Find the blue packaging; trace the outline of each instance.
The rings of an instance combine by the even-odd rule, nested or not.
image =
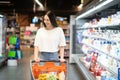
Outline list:
[[[118,80],[120,80],[120,68],[118,68]]]

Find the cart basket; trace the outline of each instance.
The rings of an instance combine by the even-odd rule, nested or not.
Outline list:
[[[35,60],[30,60],[30,68],[31,76],[31,80],[67,80],[67,64],[66,63],[68,62],[64,61],[66,62],[63,62],[52,60],[50,61],[40,60],[40,62],[36,62]]]

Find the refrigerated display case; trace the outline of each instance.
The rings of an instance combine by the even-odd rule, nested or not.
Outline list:
[[[70,37],[71,35],[70,42],[70,58],[69,62],[72,63],[76,63],[79,68],[84,75],[84,76],[86,79],[87,80],[118,80],[119,75],[118,70],[120,67],[120,58],[119,60],[120,54],[120,11],[119,11],[120,9],[119,4],[120,6],[120,1],[118,0],[110,0],[112,1],[106,4],[103,2],[111,1],[109,0],[102,0],[104,1],[99,3],[101,4],[103,3],[105,4],[104,7],[106,6],[108,7],[98,10],[98,12],[94,9],[96,11],[88,14],[86,10],[84,16],[82,12],[80,15],[78,15],[72,19],[70,20],[75,20],[75,22],[73,23],[71,23],[71,27],[70,28],[71,32]],[[104,14],[105,9],[113,9],[113,5],[116,8],[113,12],[107,11]],[[97,16],[95,16],[99,11],[99,17]],[[94,15],[89,15],[92,14],[93,14],[94,13]],[[97,4],[98,6],[100,5],[98,4]]]
[[[7,58],[5,52],[5,45],[6,37],[5,39],[6,33],[7,20],[5,16],[0,14],[0,67],[2,64],[6,59]]]

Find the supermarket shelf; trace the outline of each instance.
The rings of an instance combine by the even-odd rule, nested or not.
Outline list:
[[[96,35],[98,36],[92,35],[94,36],[90,35],[82,35],[85,37],[89,38],[93,38],[105,40],[116,43],[120,42],[120,40],[119,39],[115,39],[111,38],[109,39],[105,37],[102,37],[99,35],[100,36]]]
[[[101,53],[106,55],[110,57],[116,59],[114,60],[120,61],[120,59],[111,55],[110,54],[100,50],[95,47],[91,45],[85,44],[87,43],[81,43],[83,44],[90,47],[94,49],[99,53],[101,52]]]
[[[64,58],[69,58],[69,55],[64,55]]]
[[[81,71],[86,79],[84,80],[96,80],[86,67],[83,63],[84,62],[80,61],[79,56],[77,54],[74,58],[74,60]],[[81,54],[81,56],[82,56],[82,55]]]
[[[70,36],[70,34],[65,34],[65,36]]]
[[[101,30],[109,29],[116,30],[120,30],[120,24],[116,25],[112,25],[108,26],[101,26],[91,27],[93,26],[89,27],[81,27],[75,29],[80,30],[93,29],[103,29]]]
[[[99,64],[104,68],[111,73],[117,78],[118,76],[118,74],[113,71],[113,70],[108,67],[104,66],[105,65],[100,62],[98,61],[97,60],[98,64]]]
[[[0,58],[0,67],[4,65],[7,60],[7,58],[1,57]]]

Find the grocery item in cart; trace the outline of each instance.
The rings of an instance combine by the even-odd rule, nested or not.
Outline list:
[[[66,74],[66,64],[65,63],[61,63],[58,65],[57,65],[53,62],[46,62],[42,65],[37,64],[39,63],[34,63],[32,66],[32,73],[35,80],[65,80]]]

